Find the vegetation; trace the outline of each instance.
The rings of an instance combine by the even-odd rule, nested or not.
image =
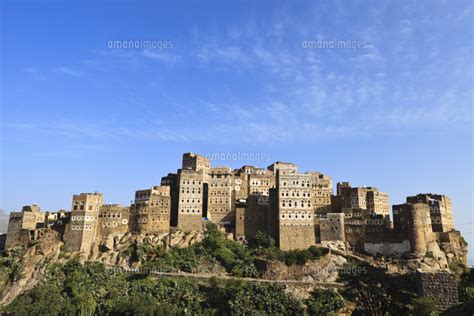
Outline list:
[[[23,271],[23,257],[25,252],[25,248],[21,247],[15,247],[7,252],[3,253],[0,258],[0,291],[9,283],[17,281],[20,277]]]
[[[130,253],[132,257],[136,256],[137,260],[141,260],[145,269],[164,272],[176,271],[193,272],[198,272],[203,262],[217,262],[225,268],[225,270],[235,276],[244,277],[257,277],[257,270],[254,264],[255,256],[249,249],[236,242],[226,239],[224,234],[218,230],[215,225],[209,224],[203,241],[186,248],[173,248],[168,251],[159,246],[154,247],[147,245],[136,246]]]
[[[312,312],[318,306],[312,302],[317,300],[318,295],[312,297],[311,302],[304,302],[285,292],[285,287],[278,284],[233,281],[221,286],[215,279],[208,285],[200,285],[196,283],[179,279],[160,278],[156,279],[145,276],[119,274],[115,274],[100,263],[93,263],[82,266],[77,260],[73,259],[63,266],[53,265],[48,271],[47,277],[32,289],[16,298],[6,309],[6,313],[17,315],[85,315],[102,314],[125,315],[181,315],[262,314],[299,315],[304,313],[305,303],[312,305]]]
[[[46,277],[33,288],[19,296],[0,312],[15,315],[89,315],[98,314],[123,315],[337,315],[344,306],[355,307],[354,315],[438,315],[439,311],[432,299],[417,296],[414,289],[415,283],[412,275],[389,275],[386,270],[374,267],[367,263],[350,262],[340,272],[339,281],[347,285],[341,290],[314,289],[305,301],[288,293],[282,284],[261,282],[245,282],[241,280],[233,280],[224,284],[215,279],[203,284],[181,279],[155,278],[147,273],[137,274],[116,273],[101,263],[80,264],[74,257],[65,264],[45,261]],[[304,264],[310,260],[315,260],[326,254],[327,250],[315,247],[297,251],[280,252],[272,238],[260,232],[250,241],[248,247],[226,239],[224,234],[214,226],[210,224],[202,241],[186,248],[175,248],[165,251],[162,247],[145,244],[133,244],[127,251],[131,261],[141,261],[142,267],[150,270],[200,272],[204,262],[220,264],[229,274],[241,277],[259,277],[254,263],[257,257],[284,261],[287,265]],[[460,277],[459,287],[461,303],[447,311],[442,315],[474,315],[474,275],[468,268]],[[22,272],[24,248],[14,249],[0,258],[0,275],[5,285],[18,279]]]
[[[275,242],[269,235],[259,232],[249,243],[249,247],[246,247],[234,241],[226,239],[225,235],[213,224],[208,224],[204,240],[189,247],[185,248],[173,248],[166,252],[161,246],[141,245],[133,245],[127,252],[132,261],[141,261],[143,266],[144,270],[165,272],[180,271],[188,272],[192,273],[200,271],[203,262],[214,263],[219,263],[229,273],[235,276],[242,277],[258,277],[258,273],[254,262],[257,257],[269,259],[284,261],[287,265],[304,264],[310,260],[315,260],[326,254],[327,250],[323,248],[318,248],[313,246],[306,250],[297,250],[285,252],[280,250],[275,246]]]
[[[412,307],[410,308],[411,312],[410,314],[412,315],[421,316],[435,316],[439,315],[439,311],[437,307],[436,303],[432,298],[426,297],[421,297],[413,299],[412,303]]]
[[[271,237],[266,234],[261,232],[257,232],[256,236],[250,240],[249,245],[255,255],[264,257],[264,258],[272,260],[278,260],[283,261],[289,266],[296,264],[303,265],[311,260],[316,260],[328,253],[328,250],[325,248],[319,248],[315,246],[312,246],[305,250],[294,250],[285,252],[276,247],[275,242]]]
[[[310,296],[307,301],[307,307],[309,315],[326,315],[337,314],[340,308],[342,308],[344,304],[343,298],[336,291],[323,289],[314,289],[310,294]]]
[[[375,315],[383,315],[387,314],[398,315],[405,315],[409,313],[412,298],[416,298],[415,283],[412,275],[390,275],[383,269],[374,267],[367,263],[361,263],[357,264],[350,264],[340,275],[340,281],[346,283],[346,287],[342,293],[345,298],[356,304],[356,313]]]

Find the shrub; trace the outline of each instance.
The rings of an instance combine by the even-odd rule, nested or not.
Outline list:
[[[232,251],[227,248],[223,247],[220,247],[214,251],[213,256],[227,269],[231,269],[233,268],[236,257],[236,256]]]
[[[432,298],[426,297],[420,297],[412,300],[412,306],[410,309],[410,311],[412,315],[421,316],[434,316],[439,315],[439,310],[438,310],[436,302]]]
[[[336,313],[343,305],[343,300],[341,296],[337,292],[333,290],[323,289],[315,289],[310,293],[310,297],[307,299],[306,303],[309,315],[327,315],[331,313]]]
[[[279,284],[271,283],[255,283],[244,283],[243,285],[236,287],[231,285],[228,289],[228,311],[230,314],[243,315],[266,314],[271,315],[289,315],[302,314],[303,310],[303,305],[301,301],[289,294],[285,293],[285,287]]]

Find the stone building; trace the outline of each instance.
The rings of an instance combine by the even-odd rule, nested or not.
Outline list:
[[[118,235],[127,233],[130,229],[130,208],[117,204],[105,204],[100,207],[98,219],[99,219],[99,231],[101,237],[106,237],[110,235]]]
[[[311,203],[311,197],[312,177],[308,174],[286,173],[280,173],[277,169],[276,202],[277,211],[271,211],[271,213],[276,215],[278,219],[278,231],[276,239],[281,250],[305,249],[315,244],[314,212]]]
[[[393,228],[389,218],[388,203],[388,194],[373,187],[352,188],[349,182],[337,183],[337,195],[332,195],[332,178],[319,172],[298,173],[296,164],[276,161],[266,169],[250,166],[244,166],[233,171],[228,167],[211,168],[210,160],[193,153],[184,153],[181,169],[162,178],[161,185],[135,192],[135,200],[129,207],[113,204],[103,204],[103,196],[99,193],[84,193],[73,196],[72,212],[63,211],[42,213],[37,205],[24,206],[22,211],[11,213],[5,243],[7,248],[26,243],[37,238],[45,229],[54,229],[62,236],[67,251],[79,251],[89,255],[95,245],[108,246],[115,244],[115,238],[129,232],[141,234],[159,234],[168,232],[172,226],[187,232],[202,230],[205,218],[235,232],[237,238],[253,238],[258,231],[267,233],[274,238],[282,250],[305,249],[316,243],[339,241],[350,247],[373,255],[394,256],[402,257],[408,254],[425,255],[428,245],[435,241],[441,244],[465,244],[459,231],[454,230],[451,201],[447,196],[435,194],[420,194],[408,197],[406,203],[393,206]]]
[[[182,169],[185,170],[203,171],[205,174],[209,173],[210,165],[210,161],[206,158],[200,155],[191,152],[183,154],[182,165]]]
[[[344,213],[328,213],[319,217],[320,223],[319,221],[320,239],[321,242],[332,241],[340,241],[345,242],[345,222]]]
[[[236,235],[240,237],[244,237],[248,239],[254,237],[257,232],[259,231],[267,233],[268,231],[268,222],[269,208],[268,197],[263,197],[257,194],[249,196],[246,200],[245,204],[241,203],[237,205],[236,212]]]
[[[326,175],[322,174],[318,172],[309,172],[306,174],[310,174],[312,178],[311,182],[312,184],[312,188],[311,193],[312,203],[315,215],[318,214],[325,214],[331,212],[332,208],[331,200],[332,194],[332,178]]]
[[[179,190],[179,182],[177,173],[170,173],[161,179],[161,186],[168,186],[170,189],[170,226],[176,227],[178,220],[178,212]]]
[[[207,215],[208,199],[208,184],[210,169],[210,161],[204,157],[193,153],[183,153],[182,169],[178,170],[177,187],[178,194],[177,211],[177,226],[185,232],[192,231],[202,231],[203,217]]]
[[[40,212],[40,207],[35,204],[29,205],[23,207],[21,212],[11,212],[10,214],[8,227],[7,232],[7,237],[5,243],[5,247],[6,249],[25,244],[30,240],[35,239],[35,235],[37,228],[43,227],[45,219],[45,214]]]
[[[238,169],[233,171],[232,173],[233,189],[233,197],[235,201],[238,205],[239,202],[245,203],[246,200],[249,194],[249,174],[243,171],[242,169]]]
[[[204,181],[206,176],[202,170],[198,171],[186,169],[182,169],[178,174],[179,184],[178,213],[178,219],[177,224],[179,228],[186,232],[193,231],[202,231],[202,220],[204,213],[204,207],[205,203],[204,196]]]
[[[100,193],[94,192],[96,193],[83,193],[73,196],[71,217],[70,222],[66,225],[64,239],[66,251],[79,251],[89,255],[98,235],[98,231],[99,227],[98,222],[100,209],[103,204],[103,195]]]
[[[211,168],[207,182],[208,188],[208,194],[207,217],[211,222],[228,226],[235,225],[235,202],[232,197],[233,189],[233,177],[231,167],[220,167],[218,168]]]
[[[278,171],[281,175],[285,174],[293,174],[297,173],[298,169],[296,164],[292,163],[282,162],[278,161],[268,166],[268,168],[267,169],[276,175]]]
[[[350,212],[354,209],[366,209],[372,213],[382,215],[388,218],[390,213],[389,206],[388,193],[380,192],[376,187],[351,187],[350,182],[341,182],[337,184],[337,195],[333,197],[333,211],[346,213]]]
[[[344,213],[344,223],[345,241],[349,243],[350,246],[355,246],[358,242],[366,240],[375,240],[379,239],[386,234],[389,233],[390,223],[383,215],[375,214],[363,209],[355,209],[349,213]]]
[[[248,179],[249,179],[248,187],[249,195],[260,196],[262,200],[267,200],[267,205],[268,203],[269,190],[272,188],[275,188],[275,183],[276,179],[273,173],[274,172],[267,171],[263,172],[255,173],[249,175]]]
[[[150,233],[157,233],[168,232],[170,228],[171,205],[170,188],[169,186],[155,186],[150,189],[138,190],[135,194],[135,201],[131,208],[131,222],[132,230],[143,234]]]
[[[441,195],[428,193],[429,194],[419,194],[414,196],[407,197],[406,202],[409,203],[421,203],[429,205],[431,221],[432,223],[433,232],[446,232],[450,231],[454,228],[453,221],[452,210],[452,206],[451,199],[445,195]]]
[[[107,249],[111,250],[119,241],[122,236],[132,230],[130,223],[130,208],[117,204],[104,204],[99,208],[98,223],[98,231],[94,245],[98,245],[102,250]]]
[[[366,195],[367,205],[367,210],[374,214],[381,215],[387,218],[389,218],[390,211],[389,206],[389,202],[388,193],[379,191],[375,188],[372,188],[372,190],[368,190]]]
[[[394,230],[400,232],[409,239],[412,253],[422,255],[426,253],[428,242],[434,239],[431,222],[429,204],[417,203],[413,204],[407,203],[400,205],[394,205],[393,208]]]

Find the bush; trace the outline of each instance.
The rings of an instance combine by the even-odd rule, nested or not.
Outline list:
[[[427,297],[420,297],[412,300],[412,306],[410,309],[411,315],[422,316],[434,316],[439,315],[439,311],[437,307],[436,301],[431,298]]]
[[[235,262],[236,256],[232,251],[227,248],[223,247],[220,247],[214,251],[213,256],[227,269],[232,269],[232,266],[233,268]]]
[[[459,285],[459,292],[460,300],[464,302],[474,302],[474,269],[470,268],[469,268],[461,275]]]
[[[306,261],[315,260],[326,254],[328,252],[327,249],[322,248],[318,248],[314,246],[312,246],[305,250],[293,250],[283,253],[283,257],[286,264],[289,266],[296,264],[303,265],[308,262]]]
[[[309,315],[327,315],[331,313],[336,313],[343,305],[343,300],[341,296],[337,292],[333,290],[321,289],[315,289],[310,293],[310,297],[307,299],[306,303],[308,310]]]
[[[244,315],[264,314],[273,315],[294,315],[303,313],[303,305],[301,301],[284,291],[285,287],[279,284],[271,283],[245,283],[239,287],[234,287],[231,285],[228,289],[228,306],[227,306],[229,314]]]

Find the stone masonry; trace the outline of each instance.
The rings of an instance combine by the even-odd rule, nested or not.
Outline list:
[[[418,295],[432,298],[437,304],[439,309],[443,311],[458,303],[458,288],[455,274],[447,271],[442,271],[434,273],[417,272],[416,277]]]

